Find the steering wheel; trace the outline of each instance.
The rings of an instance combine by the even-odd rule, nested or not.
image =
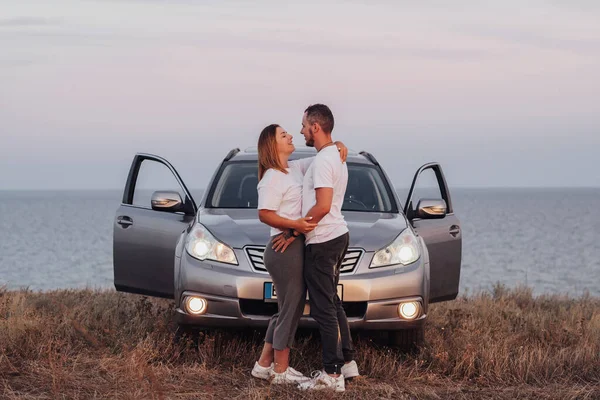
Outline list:
[[[349,195],[345,200],[349,203],[358,205],[362,207],[363,209],[367,210],[368,208],[363,202],[355,198],[354,195]]]

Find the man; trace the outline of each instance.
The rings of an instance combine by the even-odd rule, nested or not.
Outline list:
[[[306,236],[304,275],[309,294],[310,314],[318,324],[321,337],[324,369],[313,380],[299,385],[303,389],[331,389],[338,391],[345,391],[344,378],[351,378],[359,375],[356,363],[353,359],[354,351],[347,318],[337,291],[341,264],[349,244],[348,228],[341,211],[348,179],[347,165],[340,160],[338,150],[331,138],[334,122],[333,114],[327,105],[315,104],[308,107],[303,115],[301,132],[304,136],[307,146],[315,147],[318,153],[305,175],[303,185],[302,214],[306,217],[312,217],[312,221],[317,223],[317,227]]]

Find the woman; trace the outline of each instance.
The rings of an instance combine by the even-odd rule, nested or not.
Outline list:
[[[315,157],[291,161],[287,161],[295,149],[292,136],[278,125],[272,124],[263,129],[258,140],[259,175],[258,196],[259,220],[271,227],[271,238],[265,249],[264,264],[272,279],[277,295],[278,311],[270,320],[262,352],[252,371],[252,376],[269,380],[276,384],[305,382],[308,378],[289,366],[289,351],[293,342],[299,319],[302,315],[306,299],[306,291],[303,275],[304,253],[304,234],[313,230],[317,226],[307,218],[301,218],[303,177]],[[284,252],[276,252],[273,248],[273,240],[280,235],[297,237]],[[336,142],[342,161],[346,159],[347,149],[341,142]]]

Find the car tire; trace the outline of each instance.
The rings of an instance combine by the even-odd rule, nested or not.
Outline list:
[[[395,347],[403,351],[410,352],[416,351],[423,345],[424,341],[424,327],[418,327],[420,328],[401,330],[393,331],[389,331],[388,334],[389,345],[392,347]]]

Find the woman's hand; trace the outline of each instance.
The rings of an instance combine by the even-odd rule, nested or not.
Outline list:
[[[305,218],[300,218],[295,221],[295,226],[292,228],[299,232],[303,234],[305,234],[310,232],[316,228],[317,224],[318,223],[310,222],[312,219],[312,217],[303,217]]]
[[[348,148],[340,141],[338,141],[334,142],[340,153],[340,157],[343,163],[345,163],[348,155]]]
[[[286,235],[282,234],[280,234],[272,240],[273,247],[272,245],[272,247],[275,252],[279,252],[277,251],[281,250],[282,254],[287,248],[296,238],[295,236],[290,236],[290,237],[286,239]]]

